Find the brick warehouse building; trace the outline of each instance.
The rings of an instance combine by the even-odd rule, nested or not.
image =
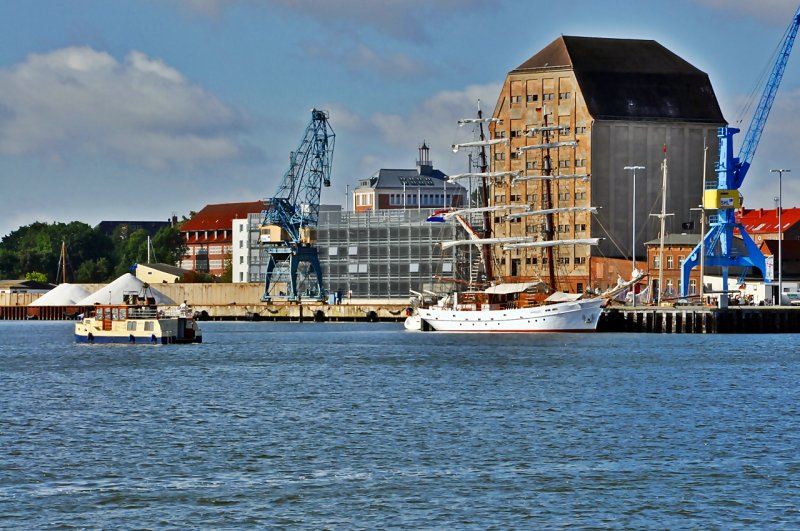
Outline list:
[[[179,265],[182,269],[207,273],[218,277],[223,274],[226,261],[232,259],[233,232],[232,228],[234,219],[247,219],[249,213],[262,212],[265,208],[263,201],[219,204],[211,204],[206,206],[180,227],[180,232],[189,249]]]
[[[494,138],[509,138],[510,146],[495,146],[492,151],[493,171],[515,170],[524,176],[542,175],[543,150],[517,151],[521,147],[544,143],[543,135],[526,136],[526,132],[545,123],[564,127],[550,136],[549,142],[576,141],[576,146],[550,149],[553,175],[579,175],[584,176],[551,181],[552,207],[593,206],[601,208],[596,216],[585,212],[560,213],[553,221],[557,239],[602,237],[601,245],[561,247],[553,250],[559,276],[565,282],[557,288],[573,291],[605,286],[616,281],[618,272],[627,278],[630,266],[619,272],[620,258],[631,258],[633,207],[632,175],[622,168],[633,164],[647,167],[637,172],[636,195],[637,257],[645,258],[644,241],[658,236],[658,220],[648,215],[660,211],[662,147],[667,146],[668,174],[667,212],[674,212],[677,223],[689,218],[689,210],[701,203],[704,139],[708,145],[707,175],[713,176],[717,145],[717,128],[726,124],[707,75],[654,41],[561,36],[507,75],[492,116],[502,121],[489,127]],[[524,180],[513,186],[509,180],[494,184],[491,195],[494,203],[529,204],[535,209],[544,208],[544,180]],[[547,277],[546,253],[540,249],[521,249],[508,254],[500,269],[505,276]],[[495,237],[543,234],[544,217],[536,216],[514,223],[496,217],[494,229]]]

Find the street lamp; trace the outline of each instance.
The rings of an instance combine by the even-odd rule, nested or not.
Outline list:
[[[778,306],[782,305],[782,227],[782,173],[792,171],[788,169],[771,169],[769,172],[778,173],[779,177],[779,189],[778,222],[778,285],[779,289],[778,298]]]
[[[635,274],[636,268],[635,248],[636,228],[635,218],[636,202],[636,170],[645,170],[645,166],[625,166],[623,170],[632,170],[633,187],[632,189],[633,193],[632,206],[632,275]],[[634,305],[635,303],[635,295],[634,297]]]

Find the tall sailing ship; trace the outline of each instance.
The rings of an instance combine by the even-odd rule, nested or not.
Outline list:
[[[495,145],[509,145],[509,138],[485,139],[484,125],[498,122],[498,118],[483,118],[479,102],[478,117],[459,121],[459,125],[474,124],[478,129],[478,140],[452,145],[455,152],[463,148],[478,148],[480,171],[449,176],[450,181],[478,178],[482,204],[476,207],[442,212],[440,218],[457,222],[463,227],[468,238],[442,243],[443,249],[466,245],[479,247],[486,286],[464,292],[454,292],[433,304],[419,305],[407,319],[405,325],[410,330],[461,332],[591,332],[596,330],[602,309],[608,300],[641,278],[641,274],[635,271],[630,282],[619,282],[617,286],[601,294],[558,292],[553,248],[569,245],[598,245],[600,238],[555,239],[555,215],[571,212],[596,212],[596,207],[571,207],[555,208],[552,203],[551,184],[554,180],[587,177],[576,175],[553,175],[549,149],[574,146],[576,141],[552,142],[550,136],[563,128],[547,124],[546,112],[542,126],[525,131],[526,136],[537,139],[539,143],[521,147],[520,151],[537,150],[541,151],[542,175],[521,175],[515,171],[489,171],[485,148]],[[519,249],[543,248],[547,256],[548,282],[504,282],[494,273],[493,258],[496,247],[505,253]],[[542,181],[542,205],[489,205],[489,179],[496,183],[509,178],[512,184],[534,179]],[[511,221],[536,216],[544,220],[542,234],[504,237],[494,237],[492,233],[492,215],[502,215]],[[479,231],[470,223],[475,214],[482,218],[482,226]]]

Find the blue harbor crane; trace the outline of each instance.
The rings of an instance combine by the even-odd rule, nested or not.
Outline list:
[[[321,267],[315,242],[315,228],[318,223],[321,186],[329,187],[335,135],[329,124],[327,112],[314,109],[311,113],[311,120],[297,149],[291,153],[289,167],[274,196],[268,201],[260,231],[260,242],[267,257],[267,268],[262,301],[269,302],[274,297],[283,297],[290,301],[298,301],[304,296],[320,300],[324,298]]]
[[[701,252],[705,252],[705,265],[722,267],[723,289],[720,299],[722,308],[727,305],[728,267],[758,268],[766,282],[767,278],[766,259],[740,223],[736,223],[735,210],[742,206],[742,197],[739,191],[749,169],[784,73],[800,24],[800,9],[799,7],[780,44],[778,54],[756,109],[753,115],[737,157],[733,157],[733,135],[741,131],[731,126],[718,128],[719,158],[716,165],[717,181],[715,189],[704,190],[703,209],[718,209],[716,219],[712,217],[709,231],[681,265],[681,296],[687,297],[691,270],[700,263]],[[744,244],[744,251],[733,249],[734,229],[738,230]]]

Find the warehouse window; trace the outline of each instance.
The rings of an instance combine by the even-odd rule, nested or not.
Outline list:
[[[511,96],[511,98],[510,99],[512,104],[522,103],[521,102],[521,96]]]
[[[554,98],[554,94],[552,93],[546,93],[544,94],[543,95],[543,101],[552,101]]]
[[[537,102],[538,100],[538,95],[534,94],[528,94],[526,100],[528,103],[533,102]]]
[[[569,92],[560,92],[559,95],[559,99],[565,100],[563,99],[568,99],[571,97],[571,93]]]
[[[526,164],[526,169],[536,169],[538,165],[538,161],[527,161]]]

